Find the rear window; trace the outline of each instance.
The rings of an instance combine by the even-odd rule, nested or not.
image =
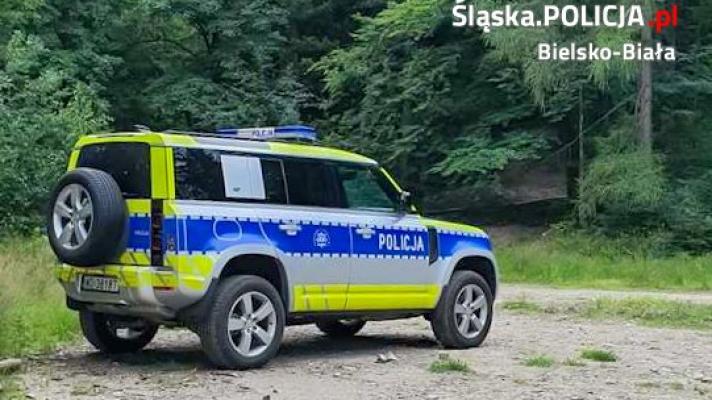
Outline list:
[[[274,159],[265,159],[250,155],[243,155],[223,151],[202,149],[174,148],[174,162],[177,198],[187,200],[256,202],[279,204],[287,204],[287,199],[281,161]]]
[[[150,171],[150,148],[148,144],[142,143],[107,143],[90,145],[81,148],[77,166],[92,168],[104,171],[111,175],[116,182],[126,198],[151,198]]]

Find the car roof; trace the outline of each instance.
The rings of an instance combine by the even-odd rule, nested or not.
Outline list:
[[[348,151],[316,145],[279,141],[267,141],[240,139],[205,134],[152,132],[120,132],[116,133],[87,135],[80,138],[74,148],[80,148],[91,144],[110,143],[122,143],[131,142],[146,143],[156,146],[197,148],[232,151],[256,154],[261,154],[341,161],[372,165],[377,165],[376,161],[367,157]]]

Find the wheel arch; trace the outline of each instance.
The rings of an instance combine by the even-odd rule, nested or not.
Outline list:
[[[488,283],[492,291],[493,297],[497,295],[499,287],[499,277],[497,265],[494,258],[491,254],[487,254],[483,253],[478,253],[464,254],[457,258],[451,265],[451,270],[447,277],[446,282],[449,282],[455,271],[461,271],[463,270],[475,272],[482,276]]]
[[[259,253],[242,253],[244,254],[235,255],[229,259],[221,266],[214,279],[220,281],[230,276],[243,275],[253,275],[258,276],[266,280],[272,284],[278,292],[285,308],[285,310],[289,310],[290,295],[287,275],[283,263],[275,256],[271,254]]]

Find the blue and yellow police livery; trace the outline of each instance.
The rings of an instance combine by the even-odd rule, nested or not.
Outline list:
[[[67,293],[69,306],[79,311],[85,335],[100,351],[137,351],[150,341],[161,323],[182,324],[197,332],[210,359],[221,367],[244,368],[262,365],[277,352],[285,324],[314,322],[325,334],[354,335],[367,320],[423,315],[430,320],[438,340],[448,347],[477,347],[488,334],[497,284],[496,266],[489,237],[478,228],[421,217],[394,179],[374,161],[363,156],[310,143],[316,134],[308,126],[223,130],[217,134],[139,132],[83,136],[71,152],[68,171],[53,194],[53,207],[48,219],[48,235],[53,249],[63,263],[55,272]]]

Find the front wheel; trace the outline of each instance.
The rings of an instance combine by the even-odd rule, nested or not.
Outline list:
[[[80,311],[80,324],[85,338],[96,348],[102,352],[110,354],[135,352],[140,350],[150,343],[158,331],[158,325],[139,319],[118,317],[86,310]]]
[[[448,348],[460,348],[477,347],[484,341],[489,331],[492,320],[493,296],[490,287],[484,278],[475,272],[469,271],[455,271],[446,289],[443,293],[437,307],[432,316],[431,324],[436,337],[441,344]]]
[[[199,332],[204,351],[212,363],[221,368],[232,369],[243,369],[260,367],[268,362],[278,351],[282,338],[286,319],[284,307],[278,292],[268,281],[256,276],[234,276],[226,279],[219,284],[213,305],[209,313],[199,327]]]

